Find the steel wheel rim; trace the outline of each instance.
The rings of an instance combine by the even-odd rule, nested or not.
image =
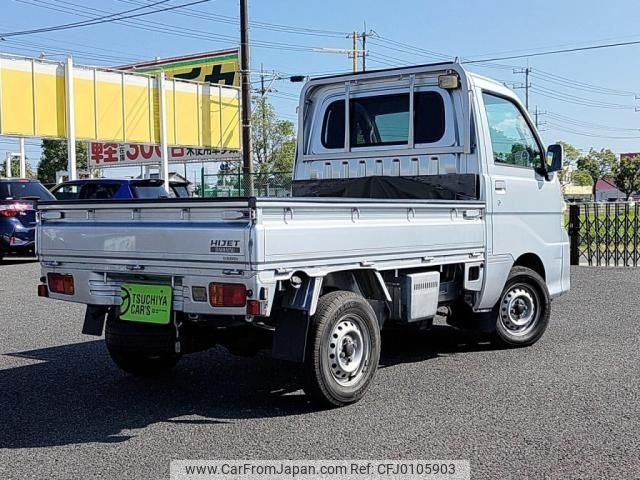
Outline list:
[[[348,314],[339,319],[332,329],[323,355],[327,367],[334,381],[343,386],[350,386],[358,382],[364,375],[368,368],[371,349],[369,330],[365,322],[357,316]]]
[[[502,297],[499,315],[499,321],[506,331],[515,336],[523,336],[529,333],[535,326],[540,316],[540,308],[539,295],[534,289],[527,285],[523,284],[515,284]]]

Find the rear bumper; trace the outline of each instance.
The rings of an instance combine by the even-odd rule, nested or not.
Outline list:
[[[221,271],[210,271],[199,274],[173,275],[151,274],[112,271],[106,272],[67,268],[60,266],[47,266],[45,261],[42,268],[42,276],[46,277],[48,273],[71,274],[74,279],[74,295],[66,295],[53,292],[49,288],[49,298],[97,306],[119,306],[121,299],[120,286],[125,283],[138,283],[154,285],[170,285],[173,291],[172,310],[189,314],[200,315],[247,316],[247,305],[240,307],[213,307],[209,302],[209,283],[244,284],[247,292],[247,300],[260,300],[260,315],[267,316],[270,312],[275,292],[275,281],[271,284],[260,280],[256,272],[245,272],[241,275],[227,276]],[[193,295],[193,287],[202,287],[207,292],[204,301],[196,301],[199,296]]]
[[[10,226],[13,228],[7,227],[0,234],[0,251],[6,254],[22,254],[29,253],[31,254],[35,252],[35,228],[26,228],[19,226]]]

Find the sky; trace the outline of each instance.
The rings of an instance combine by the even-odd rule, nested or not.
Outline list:
[[[637,24],[640,17],[640,2],[633,0],[589,0],[516,2],[512,0],[456,1],[406,0],[325,0],[320,2],[285,0],[249,0],[252,81],[257,88],[260,68],[286,78],[272,82],[270,99],[283,119],[294,120],[300,86],[285,79],[291,75],[318,75],[351,70],[351,58],[334,50],[351,48],[351,31],[372,31],[367,43],[367,69],[434,62],[457,57],[464,62],[589,45],[640,40]],[[468,69],[517,87],[525,85],[524,75],[513,71],[531,67],[529,111],[538,109],[541,134],[547,144],[565,140],[583,150],[609,148],[617,152],[640,152],[640,95],[640,44],[613,48],[467,64]],[[193,6],[130,20],[127,24],[109,23],[68,30],[0,39],[0,52],[60,59],[72,54],[76,63],[113,66],[156,57],[176,56],[239,46],[239,27],[235,21],[239,8],[238,0],[213,0]],[[58,25],[134,8],[152,0],[1,0],[0,33]],[[27,155],[34,168],[39,157],[38,139],[28,139]],[[17,151],[17,140],[0,136],[0,159],[4,159],[6,150]],[[167,5],[180,5],[194,0],[170,0]],[[515,91],[524,99],[524,88]]]

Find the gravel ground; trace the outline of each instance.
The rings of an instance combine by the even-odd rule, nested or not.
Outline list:
[[[429,336],[384,336],[381,366],[374,384],[363,401],[347,408],[321,411],[310,405],[299,388],[295,367],[263,356],[248,359],[233,357],[220,348],[185,357],[170,377],[145,381],[124,375],[111,364],[102,341],[80,335],[83,307],[36,297],[35,292],[39,274],[36,263],[9,263],[0,267],[0,479],[50,478],[167,479],[170,459],[252,458],[257,459],[470,459],[473,479],[640,478],[640,378],[638,313],[639,271],[632,269],[574,268],[571,293],[553,303],[552,323],[540,343],[526,349],[496,351],[449,327],[436,327]]]

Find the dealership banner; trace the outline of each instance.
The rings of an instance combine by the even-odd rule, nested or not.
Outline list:
[[[160,144],[161,123],[159,80],[156,76],[128,70],[117,70],[75,65],[71,62],[58,62],[0,54],[0,135],[27,137],[69,138],[67,112],[74,108],[74,137],[80,141],[144,144]],[[234,150],[241,149],[240,120],[240,95],[238,87],[211,83],[212,77],[206,83],[193,81],[199,78],[192,75],[163,82],[167,144],[175,146],[194,146]],[[197,66],[189,70],[196,74]]]
[[[127,143],[123,144],[116,143],[90,142],[89,147],[89,165],[94,168],[134,166],[160,164],[161,160],[160,145],[148,145]],[[175,146],[168,148],[169,156],[169,163],[181,163],[223,161],[240,161],[240,155],[237,150],[223,150],[216,148],[210,148]]]
[[[119,70],[126,70],[149,74],[164,71],[167,77],[229,86],[240,86],[239,63],[239,49],[229,49],[231,50],[215,51],[163,59],[116,67]]]

